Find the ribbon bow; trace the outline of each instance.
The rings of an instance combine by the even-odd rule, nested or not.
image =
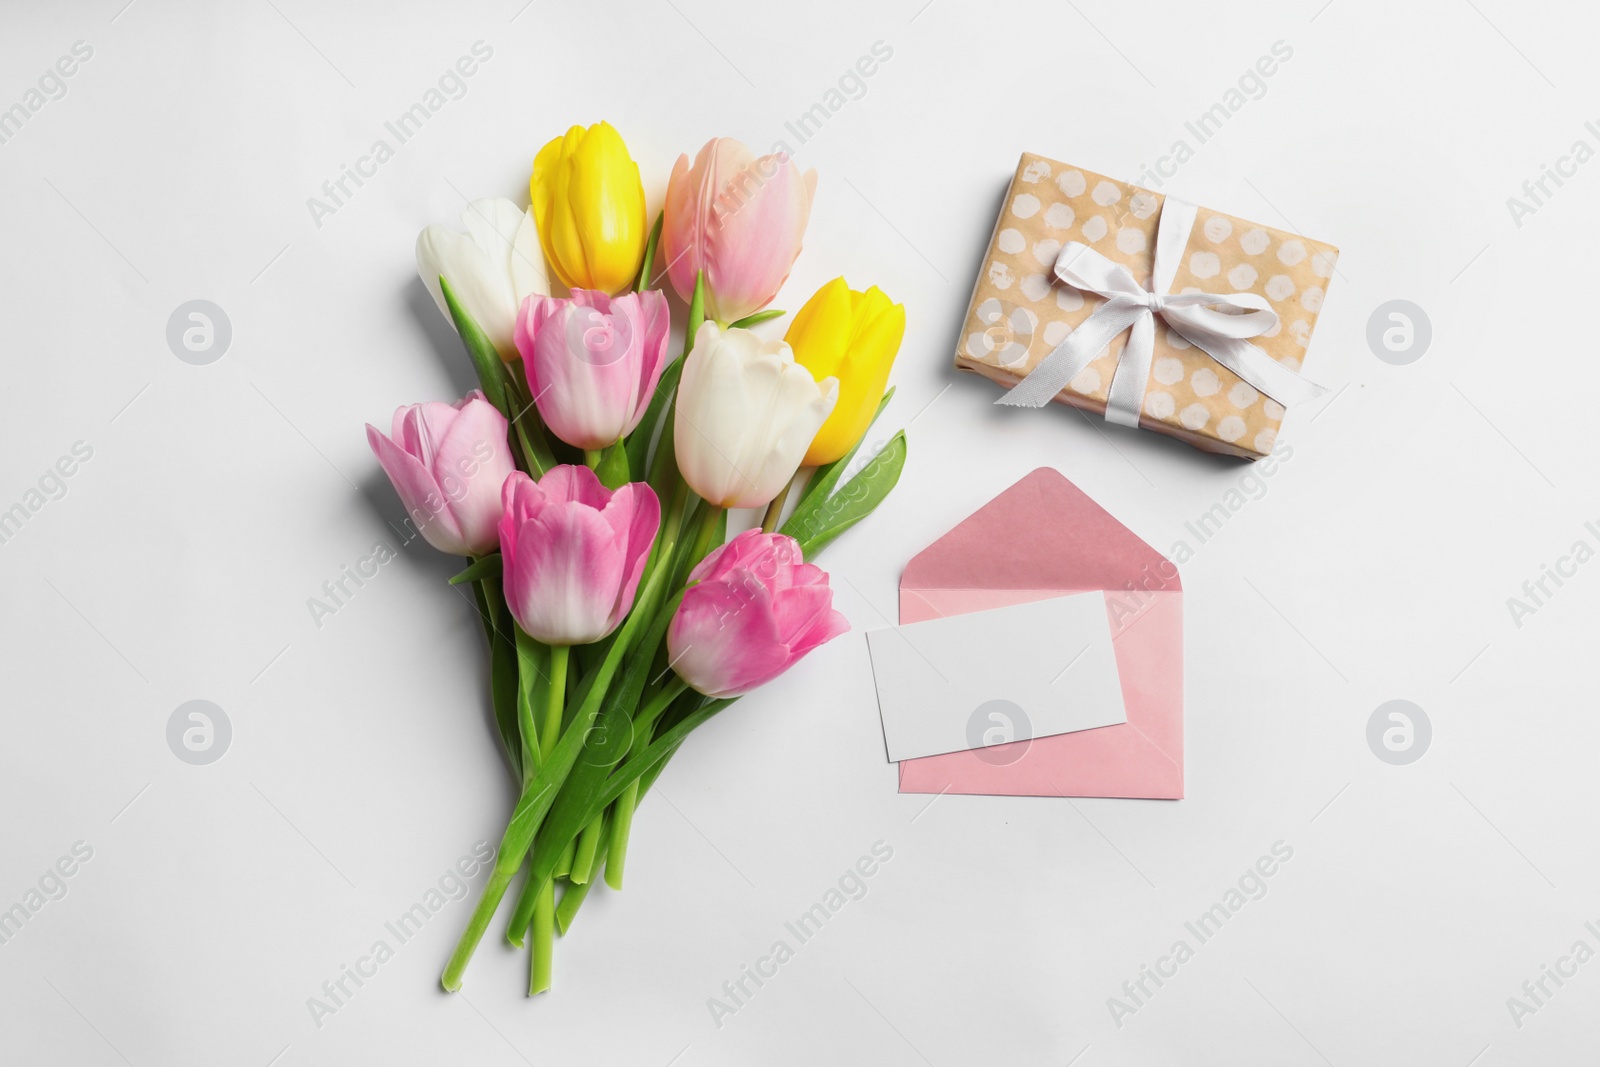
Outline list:
[[[1118,360],[1108,394],[1105,417],[1109,422],[1137,427],[1154,355],[1154,318],[1160,315],[1170,330],[1201,349],[1261,393],[1287,406],[1321,395],[1323,388],[1307,381],[1246,340],[1271,330],[1279,318],[1265,299],[1255,293],[1169,293],[1197,215],[1197,206],[1168,196],[1159,221],[1150,291],[1143,288],[1128,270],[1081,242],[1069,242],[1061,249],[1054,266],[1055,277],[1071,287],[1099,295],[1106,301],[996,403],[1010,406],[1044,407],[1124,330],[1132,330]]]

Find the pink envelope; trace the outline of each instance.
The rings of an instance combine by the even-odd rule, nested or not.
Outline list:
[[[1104,592],[1127,716],[1127,723],[900,762],[900,792],[1147,798],[1175,799],[1183,797],[1182,589],[1176,567],[1052,468],[1038,468],[991,501],[910,561],[900,581],[900,620],[903,624],[1087,591]]]

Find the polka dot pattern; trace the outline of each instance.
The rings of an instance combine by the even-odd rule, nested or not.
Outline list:
[[[1075,220],[1075,214],[1071,206],[1065,203],[1055,203],[1048,208],[1045,215],[1046,224],[1052,229],[1063,230],[1070,228]]]
[[[1147,286],[1164,196],[1036,155],[1022,156],[961,335],[957,363],[1009,385],[1024,376],[1103,303],[1100,297],[1068,288],[1053,276],[1054,261],[1065,243],[1080,242],[1122,265]],[[1173,292],[1253,292],[1266,298],[1280,319],[1278,327],[1251,341],[1285,367],[1298,370],[1307,350],[1339,252],[1334,246],[1201,208],[1171,288]],[[1207,450],[1254,457],[1270,453],[1285,410],[1159,322],[1155,331],[1155,359],[1143,403],[1143,425]],[[1125,332],[1064,388],[1057,400],[1102,412]]]

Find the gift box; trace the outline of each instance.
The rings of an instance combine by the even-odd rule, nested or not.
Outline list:
[[[956,352],[956,366],[987,376],[1010,390],[997,403],[1038,408],[1053,400],[1105,415],[1108,420],[1173,436],[1203,450],[1254,459],[1268,455],[1287,407],[1323,392],[1300,374],[1339,250],[1329,244],[1201,207],[1034,154],[1023,154],[1007,194],[978,278]]]

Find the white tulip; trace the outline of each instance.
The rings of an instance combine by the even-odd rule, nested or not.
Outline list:
[[[516,315],[523,300],[530,294],[548,295],[544,261],[532,215],[505,198],[488,198],[472,201],[461,216],[467,232],[463,234],[441,225],[430,225],[419,234],[416,251],[419,275],[447,320],[452,321],[438,279],[445,277],[462,308],[468,313],[507,362],[519,357],[513,340]]]
[[[838,379],[831,377],[817,383],[807,369],[795,362],[790,346],[780,341],[766,341],[746,329],[721,330],[714,321],[703,324],[686,359],[677,395],[674,444],[677,464],[687,484],[706,501],[725,508],[761,507],[772,501],[793,476],[808,447],[834,407],[838,394]]]

